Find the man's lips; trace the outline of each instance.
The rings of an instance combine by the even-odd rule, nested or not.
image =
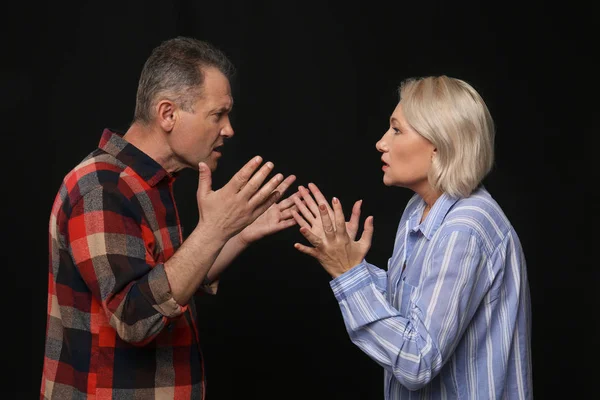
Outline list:
[[[214,148],[213,147],[213,152],[218,153],[220,156],[223,152],[223,147],[225,146],[221,145],[219,146],[218,146]]]

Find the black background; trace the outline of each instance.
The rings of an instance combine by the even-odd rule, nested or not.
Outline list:
[[[232,117],[235,134],[212,180],[216,189],[256,153],[275,163],[277,171],[298,176],[297,184],[317,183],[328,198],[338,196],[347,211],[356,199],[364,199],[362,216],[374,215],[375,236],[368,260],[384,268],[391,253],[397,223],[411,192],[383,186],[376,142],[387,129],[388,119],[397,102],[397,85],[406,77],[444,73],[470,82],[486,100],[497,125],[497,161],[485,184],[516,227],[526,252],[532,297],[534,395],[538,398],[588,398],[597,368],[598,311],[589,307],[598,283],[597,262],[591,256],[592,223],[597,218],[591,191],[599,180],[593,163],[597,130],[597,69],[591,61],[598,48],[591,5],[489,2],[346,2],[110,1],[11,5],[3,14],[2,108],[5,176],[3,237],[11,238],[4,251],[8,280],[4,308],[4,361],[10,371],[2,392],[9,398],[36,398],[39,394],[45,331],[48,262],[47,223],[52,202],[64,174],[98,144],[103,127],[126,129],[133,115],[137,79],[147,55],[160,41],[180,34],[210,41],[226,52],[239,70],[232,83],[235,104]],[[382,399],[382,369],[350,342],[325,273],[316,262],[292,248],[294,242],[303,240],[295,227],[256,243],[240,256],[223,275],[218,296],[198,300],[208,386],[207,399]],[[174,187],[184,228],[188,234],[198,218],[195,197],[197,172],[185,171]]]

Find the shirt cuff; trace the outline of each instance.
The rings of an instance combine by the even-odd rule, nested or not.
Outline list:
[[[372,283],[372,279],[367,267],[365,260],[362,262],[329,282],[335,296],[338,301],[343,300],[355,292],[367,286]]]
[[[168,318],[174,318],[179,316],[185,312],[188,307],[187,305],[183,306],[179,305],[172,296],[170,284],[164,269],[164,264],[158,264],[148,273],[148,286],[150,294],[155,301],[153,308]]]

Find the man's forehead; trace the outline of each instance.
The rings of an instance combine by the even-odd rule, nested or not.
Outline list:
[[[222,110],[231,110],[233,107],[233,99],[231,95],[225,97],[219,101],[216,102],[215,108]]]
[[[231,89],[228,78],[218,70],[215,68],[208,68],[205,72],[205,76],[201,98],[204,101],[210,104],[210,107],[231,109],[233,105],[233,98],[231,93]]]

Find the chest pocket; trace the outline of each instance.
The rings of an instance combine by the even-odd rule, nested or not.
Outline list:
[[[410,309],[411,301],[414,293],[416,289],[416,287],[408,283],[404,279],[400,279],[397,286],[395,297],[395,302],[394,306],[399,312],[402,317],[408,318],[408,314]]]

